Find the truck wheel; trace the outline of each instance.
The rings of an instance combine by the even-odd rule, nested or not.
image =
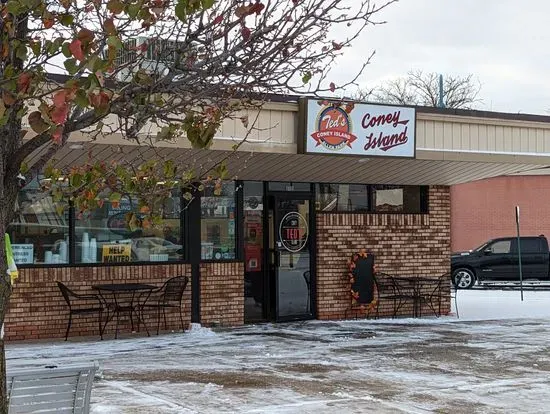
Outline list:
[[[468,289],[472,288],[476,281],[476,278],[474,274],[470,269],[464,268],[459,268],[453,272],[453,276],[452,281],[456,288],[464,289]]]

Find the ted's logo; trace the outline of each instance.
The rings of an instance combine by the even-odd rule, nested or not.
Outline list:
[[[347,104],[344,109],[337,104],[333,104],[326,106],[325,102],[319,103],[325,106],[320,112],[317,119],[317,131],[311,134],[312,138],[316,141],[316,146],[321,145],[327,149],[337,151],[347,146],[351,148],[353,142],[358,138],[351,133],[352,129],[350,114],[353,109],[353,104]]]

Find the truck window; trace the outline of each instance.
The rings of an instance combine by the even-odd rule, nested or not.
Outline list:
[[[489,246],[493,254],[506,254],[510,253],[511,241],[509,240],[501,240],[503,241],[498,241]]]
[[[521,252],[529,254],[530,253],[538,253],[541,251],[540,244],[540,240],[538,239],[520,239]]]

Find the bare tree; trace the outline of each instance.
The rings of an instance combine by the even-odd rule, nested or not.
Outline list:
[[[420,70],[408,72],[406,77],[397,78],[384,83],[376,88],[359,90],[358,96],[363,96],[371,101],[384,103],[404,105],[439,106],[440,88],[440,75],[434,72],[426,73]],[[481,101],[478,96],[481,89],[481,85],[472,74],[465,76],[443,75],[443,105],[448,108],[470,108]]]

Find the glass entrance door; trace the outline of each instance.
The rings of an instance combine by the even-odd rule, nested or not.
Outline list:
[[[307,197],[301,197],[296,194],[274,195],[272,215],[269,221],[270,233],[269,241],[270,247],[271,266],[273,270],[275,293],[275,320],[307,319],[313,317],[312,306],[312,285],[311,280],[312,246],[311,215],[312,200]]]

